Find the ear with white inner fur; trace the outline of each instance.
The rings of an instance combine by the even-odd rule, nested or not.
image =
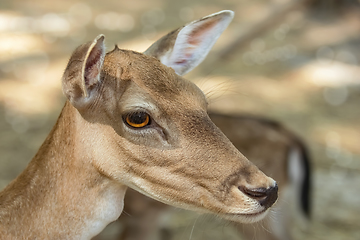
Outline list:
[[[170,33],[157,41],[148,49],[144,53],[157,58],[165,65],[174,69],[177,74],[184,75],[201,63],[224,30],[225,30],[233,18],[234,14],[232,11],[226,10],[204,17]]]
[[[82,108],[92,101],[97,92],[97,90],[100,84],[100,74],[104,60],[105,54],[104,35],[99,35],[94,41],[81,45],[73,52],[63,76],[62,83],[63,92],[75,108]]]

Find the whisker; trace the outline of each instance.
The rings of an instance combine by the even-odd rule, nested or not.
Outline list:
[[[124,210],[121,212],[125,214],[128,216],[133,217],[132,215]]]
[[[241,97],[248,102],[266,107],[273,107],[272,101],[267,101],[257,95],[252,94],[252,92],[249,92],[249,86],[244,82],[238,79],[234,79],[233,77],[215,76],[209,76],[203,77],[198,79],[194,81],[199,88],[203,90],[204,93],[210,104],[214,103],[221,99],[223,99],[225,96],[230,98],[233,97]]]
[[[197,216],[197,218],[195,220],[190,233],[189,240],[193,239],[192,238],[193,233],[196,223],[200,216]]]

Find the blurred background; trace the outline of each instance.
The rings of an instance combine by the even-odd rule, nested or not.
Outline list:
[[[309,147],[313,161],[313,218],[310,232],[305,235],[307,239],[360,239],[360,38],[360,0],[194,0],[170,1],[160,0],[101,0],[80,1],[74,0],[51,1],[39,0],[1,0],[0,5],[0,190],[4,187],[22,171],[34,155],[54,124],[65,101],[61,89],[60,80],[70,54],[78,45],[91,40],[101,33],[105,34],[108,51],[116,44],[123,48],[143,51],[153,42],[166,33],[188,22],[224,9],[235,11],[235,18],[216,44],[206,60],[195,70],[186,76],[210,94],[210,108],[216,112],[260,115],[279,121],[301,137]],[[230,227],[217,219],[207,217],[197,220],[186,212],[178,210],[175,220],[183,233],[183,239],[211,239],[208,237],[190,238],[198,233],[217,231],[225,233]],[[230,234],[216,239],[236,239]],[[303,233],[294,237],[303,240]]]

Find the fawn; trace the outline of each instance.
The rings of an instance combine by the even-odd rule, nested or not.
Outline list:
[[[180,77],[201,62],[234,16],[231,11],[223,11],[203,18],[167,35],[154,44],[144,53],[118,49],[105,53],[104,36],[100,35],[93,41],[79,46],[73,53],[65,70],[62,80],[63,92],[68,99],[55,125],[35,156],[24,171],[0,193],[0,239],[90,239],[101,231],[105,226],[119,217],[123,209],[123,198],[128,187],[167,204],[196,211],[216,214],[224,218],[240,222],[254,222],[263,219],[276,200],[278,188],[276,182],[261,171],[238,151],[210,119],[207,113],[207,101],[201,90],[192,83]]]

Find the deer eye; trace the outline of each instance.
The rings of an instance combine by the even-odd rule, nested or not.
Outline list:
[[[150,124],[150,115],[144,112],[133,112],[128,114],[127,114],[124,119],[125,123],[131,127],[136,128],[142,128]]]

